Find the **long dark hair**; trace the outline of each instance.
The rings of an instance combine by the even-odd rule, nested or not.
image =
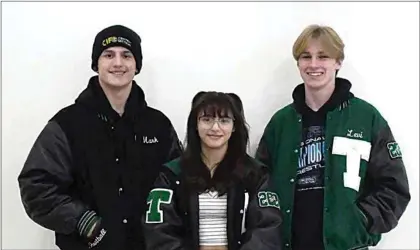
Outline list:
[[[199,92],[193,97],[192,106],[187,123],[186,146],[183,156],[181,158],[181,164],[184,181],[190,190],[194,190],[200,193],[208,189],[216,190],[220,195],[227,192],[227,188],[237,180],[241,178],[242,169],[243,165],[248,158],[246,153],[249,138],[248,127],[244,119],[242,103],[239,97],[236,95],[218,92]],[[201,146],[201,141],[197,129],[197,120],[198,116],[203,111],[205,116],[221,117],[225,117],[231,114],[234,121],[234,130],[228,142],[228,147],[225,156],[216,169],[212,179],[209,170],[203,162],[201,156],[202,151]]]

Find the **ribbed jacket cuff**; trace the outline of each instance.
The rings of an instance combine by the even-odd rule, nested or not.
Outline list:
[[[77,225],[77,229],[80,235],[85,237],[89,237],[88,233],[94,231],[92,230],[96,222],[100,219],[93,210],[89,210],[85,212],[80,219]]]

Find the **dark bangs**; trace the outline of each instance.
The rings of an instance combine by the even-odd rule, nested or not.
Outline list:
[[[197,116],[216,117],[229,117],[233,118],[234,113],[233,110],[232,103],[227,95],[222,95],[217,93],[213,93],[215,94],[208,95],[204,98],[197,100],[196,104],[193,108]]]
[[[241,179],[241,163],[247,156],[246,150],[248,143],[248,129],[244,120],[242,103],[239,97],[233,93],[207,92],[202,91],[196,94],[192,101],[192,108],[188,117],[187,125],[186,144],[185,150],[181,158],[182,178],[185,180],[181,186],[185,186],[185,193],[193,190],[199,192],[203,192],[208,189],[215,189],[221,194],[226,193],[228,189],[235,179]],[[234,119],[234,130],[231,135],[226,154],[224,158],[216,170],[212,178],[209,170],[202,160],[202,150],[201,139],[197,130],[198,116],[203,115],[209,117],[230,117]]]

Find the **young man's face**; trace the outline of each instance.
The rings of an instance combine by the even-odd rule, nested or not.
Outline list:
[[[335,78],[336,70],[340,69],[341,65],[336,59],[330,58],[319,41],[317,40],[311,40],[308,44],[307,48],[300,56],[298,60],[298,67],[302,78],[304,82],[306,87],[318,90],[330,84],[333,84]]]
[[[132,53],[127,49],[123,47],[110,47],[102,52],[98,60],[98,73],[100,82],[110,87],[118,88],[126,86],[131,83],[134,77],[136,69],[136,62],[134,57]]]

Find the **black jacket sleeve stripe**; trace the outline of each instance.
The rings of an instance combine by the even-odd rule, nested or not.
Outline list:
[[[82,214],[88,209],[79,201],[73,199],[68,192],[68,188],[73,182],[71,171],[71,154],[67,139],[64,133],[58,124],[54,122],[49,122],[40,134],[32,148],[18,178],[19,187],[22,201],[26,212],[31,219],[40,225],[56,232],[65,234],[69,234],[75,231],[77,223]]]
[[[400,218],[405,210],[410,200],[409,185],[405,168],[399,148],[388,125],[385,125],[373,140],[370,158],[368,165],[365,187],[359,201],[359,206],[368,218],[368,228],[369,232],[378,234],[387,232],[396,227]]]

